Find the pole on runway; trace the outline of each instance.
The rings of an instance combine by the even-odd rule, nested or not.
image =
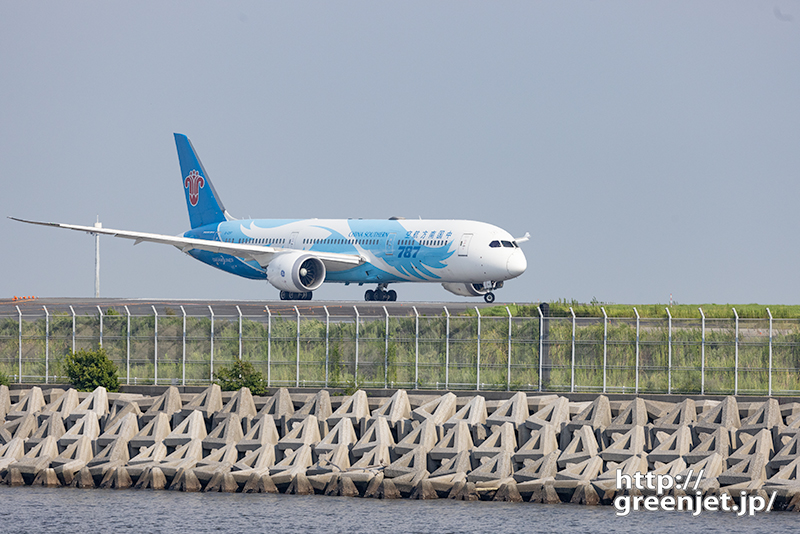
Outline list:
[[[419,383],[419,315],[417,310],[415,306],[411,308],[413,308],[415,315],[415,382],[414,389],[418,389]]]
[[[158,314],[155,307],[151,305],[154,315],[154,385],[157,385],[158,375]]]
[[[126,366],[127,370],[126,377],[126,385],[130,383],[130,366],[131,344],[130,340],[131,336],[130,320],[131,316],[130,312],[127,305],[123,307],[125,307],[127,318],[126,343]],[[185,341],[185,335],[184,338]]]
[[[450,337],[450,312],[445,305],[444,310],[446,314],[446,322],[445,355],[445,390],[449,389],[449,359]]]
[[[271,319],[272,315],[270,310],[269,310],[268,306],[265,306],[265,310],[268,314],[268,318],[267,357],[267,386],[271,388],[271,334],[272,330],[271,325]]]
[[[481,354],[481,315],[477,306],[475,308],[477,315],[477,347],[476,370],[476,390],[480,392],[480,376]]]
[[[511,369],[512,342],[512,315],[507,305],[506,308],[509,317],[508,328],[508,348],[507,367],[508,365],[507,374],[507,391],[510,391]]]
[[[354,306],[356,326],[355,339],[355,354],[354,377],[354,384],[357,390],[358,386],[358,368],[359,346],[359,339],[360,317],[359,313],[356,306]]]
[[[329,344],[330,322],[330,315],[327,306],[323,306],[324,310],[326,314],[326,334],[325,357],[325,387],[327,388],[329,384]]]
[[[703,311],[701,307],[697,308],[699,309],[701,316],[701,395],[705,395],[705,316]]]
[[[639,382],[640,360],[640,316],[635,306],[633,309],[636,316],[636,333],[635,364],[635,392],[638,396],[639,390]]]
[[[208,306],[210,313],[211,317],[210,346],[210,379],[213,383],[214,377],[214,328],[215,316],[212,308],[210,305]]]
[[[572,317],[572,329],[571,352],[571,379],[570,392],[574,394],[575,388],[575,376],[576,354],[575,340],[576,336],[576,316],[574,311],[572,307],[569,307]]]
[[[389,360],[388,356],[389,348],[389,315],[385,305],[383,307],[385,314],[385,356],[384,379],[384,389],[388,388],[388,370]]]
[[[295,387],[299,387],[300,365],[300,322],[301,320],[300,313],[297,306],[294,306],[297,318],[296,333],[296,383]]]
[[[95,233],[95,298],[99,298],[100,294],[100,262],[99,239],[99,233]],[[102,228],[102,224],[99,220],[99,214],[97,217],[96,223],[94,223],[94,228]]]
[[[45,345],[45,384],[49,384],[49,351],[50,329],[50,315],[48,311],[46,306],[42,306],[46,314]]]
[[[23,322],[22,313],[19,306],[15,306],[19,315],[19,326],[18,349],[18,358],[19,370],[18,383],[22,383],[22,357],[23,347],[22,340],[23,326]]]

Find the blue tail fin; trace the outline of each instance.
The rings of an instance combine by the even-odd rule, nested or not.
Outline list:
[[[228,220],[226,211],[190,141],[184,134],[174,133],[176,143],[191,226],[195,228]]]

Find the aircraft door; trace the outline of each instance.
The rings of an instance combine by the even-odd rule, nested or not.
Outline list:
[[[394,242],[396,237],[396,233],[390,233],[387,239],[386,244],[386,249],[385,253],[390,256],[393,255],[394,247]]]
[[[288,248],[295,248],[295,243],[296,243],[299,232],[292,232],[288,243]]]
[[[468,254],[469,245],[471,241],[473,234],[463,234],[460,241],[458,249],[458,256],[467,256]]]

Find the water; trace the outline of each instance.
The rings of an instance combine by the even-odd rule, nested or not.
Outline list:
[[[188,493],[169,491],[129,490],[82,490],[71,488],[10,487],[0,486],[0,532],[40,534],[73,532],[156,533],[191,532],[195,533],[294,532],[323,533],[516,533],[579,532],[583,533],[644,532],[652,533],[672,531],[684,534],[748,532],[798,532],[798,517],[794,513],[776,512],[740,518],[732,514],[704,513],[696,517],[680,512],[634,512],[626,517],[616,517],[613,507],[601,506],[521,504],[487,502],[384,500],[338,497],[253,494]]]

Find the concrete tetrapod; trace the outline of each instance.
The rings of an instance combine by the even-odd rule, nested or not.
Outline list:
[[[216,427],[225,419],[232,415],[236,415],[241,423],[245,424],[249,429],[249,421],[255,418],[257,412],[253,397],[250,389],[246,387],[242,387],[236,392],[220,411],[212,413],[212,426]]]
[[[294,406],[290,394],[286,388],[279,388],[266,402],[256,415],[256,419],[267,417],[272,418],[275,425],[279,432],[280,436],[285,435],[286,421],[294,415]]]
[[[348,419],[353,429],[360,429],[363,422],[370,417],[369,404],[366,392],[362,390],[358,390],[352,395],[344,399],[340,406],[327,418],[328,425],[335,427],[344,419]]]
[[[456,412],[457,398],[453,393],[447,393],[427,402],[412,411],[412,417],[414,421],[423,422],[431,419],[434,425],[439,426],[449,419],[454,416]]]
[[[179,412],[182,408],[182,402],[178,388],[174,386],[169,386],[163,394],[158,397],[140,418],[141,425],[146,425],[158,415],[163,414],[170,418],[175,413]]]
[[[565,397],[559,397],[528,417],[525,422],[526,427],[532,430],[540,430],[546,426],[550,426],[554,428],[560,428],[561,424],[569,422],[569,400]]]
[[[307,493],[419,498],[448,497],[544,502],[610,503],[617,494],[616,469],[632,476],[635,472],[695,478],[702,468],[704,474],[698,489],[705,494],[764,495],[777,490],[776,508],[800,509],[800,403],[755,402],[708,399],[675,403],[647,400],[570,402],[566,397],[510,395],[487,402],[481,394],[458,402],[455,395],[408,394],[398,391],[365,418],[369,405],[364,391],[349,397],[328,397],[324,392],[312,395],[279,390],[270,398],[249,397],[244,389],[229,395],[218,411],[188,411],[172,429],[168,412],[175,414],[180,395],[169,389],[159,398],[106,393],[108,413],[98,418],[95,407],[102,411],[102,391],[82,396],[84,402],[94,395],[68,428],[61,417],[77,407],[75,390],[52,389],[39,393],[50,403],[43,406],[35,393],[21,393],[17,404],[0,387],[0,412],[18,408],[13,418],[0,424],[0,478],[11,484],[162,488],[189,490]],[[198,407],[213,403],[214,387],[195,397]],[[325,408],[326,399],[335,410],[327,415],[328,425],[309,412]],[[674,487],[672,494],[693,493],[693,485]],[[308,414],[297,418],[292,406],[308,406]],[[296,416],[289,426],[282,424],[289,413]],[[152,410],[160,401],[165,411]],[[620,491],[636,495],[638,489]],[[29,412],[27,405],[40,406]]]
[[[529,415],[527,395],[523,392],[518,392],[513,396],[504,402],[488,417],[485,422],[487,426],[500,426],[506,423],[512,424],[514,429],[524,424]]]
[[[99,420],[109,413],[108,391],[103,386],[98,386],[74,409],[70,413],[66,418],[67,427],[70,427],[80,419],[83,418],[89,414],[93,414],[96,421],[98,421],[98,436],[99,434]]]

